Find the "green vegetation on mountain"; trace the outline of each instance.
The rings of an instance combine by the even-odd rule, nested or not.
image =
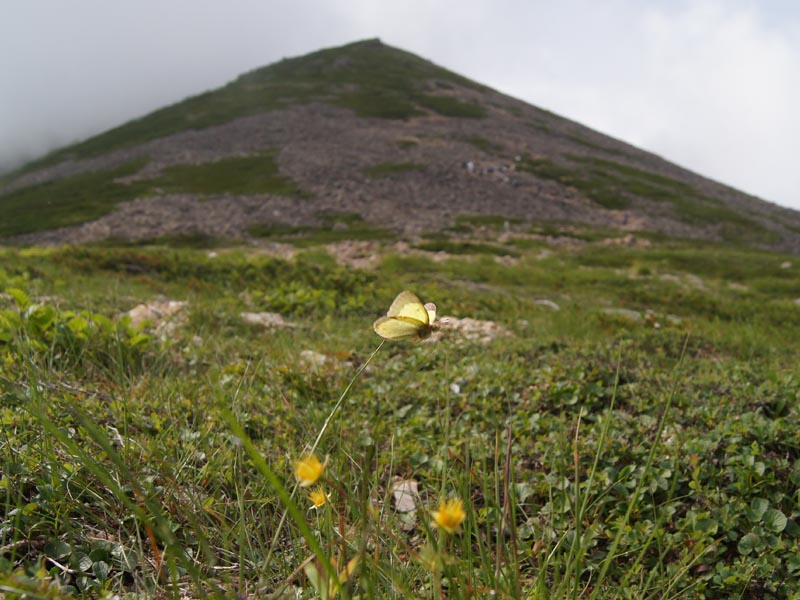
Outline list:
[[[472,242],[454,241],[443,239],[437,239],[423,242],[413,245],[414,248],[431,252],[442,252],[455,255],[481,255],[500,256],[517,257],[520,255],[518,251],[512,248],[489,244]]]
[[[177,165],[167,168],[157,177],[150,180],[150,188],[158,188],[167,193],[190,193],[206,195],[219,194],[249,195],[270,194],[295,197],[304,195],[289,177],[281,175],[273,152],[266,151],[254,156],[238,156],[205,163],[186,165]]]
[[[273,224],[261,224],[250,227],[248,231],[249,235],[272,242],[293,244],[298,247],[305,247],[344,241],[388,240],[394,237],[393,233],[387,229],[370,226],[357,214],[331,214],[318,216],[319,225],[300,225],[296,226]]]
[[[617,162],[595,157],[569,155],[565,157],[571,164],[562,164],[546,159],[525,157],[519,164],[520,169],[574,188],[604,208],[619,210],[629,209],[636,198],[663,203],[669,203],[678,219],[689,224],[702,226],[723,224],[722,234],[725,239],[767,242],[774,240],[774,236],[759,223],[728,208],[719,200],[699,193],[691,186],[676,179]]]
[[[122,165],[113,169],[88,172],[61,179],[23,188],[0,197],[0,237],[75,225],[98,218],[113,209],[118,203],[133,199],[145,192],[148,186],[142,183],[130,184],[115,183],[115,179],[136,174],[146,163],[147,159],[140,159]]]
[[[411,171],[417,171],[424,170],[425,165],[411,162],[402,162],[398,163],[394,162],[386,162],[384,163],[377,164],[365,169],[365,174],[371,178],[384,178],[396,174]]]
[[[0,221],[0,237],[53,229],[78,224],[98,218],[109,212],[119,203],[154,194],[190,193],[203,196],[223,194],[246,195],[270,194],[300,198],[304,194],[290,178],[279,174],[274,152],[266,151],[257,155],[232,157],[208,163],[177,165],[165,169],[159,175],[130,181],[119,180],[136,174],[148,163],[147,159],[135,160],[113,169],[93,171],[18,190],[0,197],[0,210],[11,217]]]
[[[502,152],[502,146],[487,139],[481,136],[471,136],[465,140],[479,150],[490,155],[494,155]]]
[[[415,100],[425,107],[430,109],[443,116],[463,118],[484,118],[487,114],[486,110],[481,106],[472,102],[468,102],[449,96],[444,95],[422,94],[414,97]]]

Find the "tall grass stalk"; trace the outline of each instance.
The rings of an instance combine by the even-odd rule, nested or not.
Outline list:
[[[255,447],[249,437],[230,411],[225,411],[224,415],[227,423],[233,433],[240,442],[252,462],[258,471],[269,483],[274,490],[285,510],[292,518],[304,539],[325,570],[329,577],[335,578],[337,574],[327,558],[322,548],[308,525],[304,514],[294,501],[292,495],[297,489],[296,484],[291,493],[283,484],[280,477],[272,470],[264,459],[262,454]]]

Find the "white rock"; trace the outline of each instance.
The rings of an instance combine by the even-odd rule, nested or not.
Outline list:
[[[415,530],[417,526],[417,508],[420,503],[418,488],[418,483],[414,480],[405,480],[399,477],[395,477],[390,486],[390,491],[393,495],[395,512],[396,512],[399,526],[403,531],[410,532]]]
[[[244,322],[253,325],[259,325],[268,328],[278,328],[295,327],[295,324],[285,321],[282,315],[277,313],[265,312],[254,313],[248,312],[243,312],[240,315]]]
[[[166,322],[171,320],[184,310],[188,303],[184,301],[166,300],[168,301],[154,301],[137,305],[125,314],[131,318],[131,325],[135,328],[140,326],[145,322],[151,322],[156,329],[162,328]]]
[[[328,356],[311,350],[304,350],[299,354],[300,362],[306,367],[314,369],[319,369],[323,367],[328,360]]]
[[[534,301],[534,304],[547,307],[555,311],[560,310],[560,306],[556,303],[550,300],[546,299],[538,299]]]
[[[642,319],[642,314],[638,311],[633,310],[629,309],[619,308],[607,308],[602,310],[603,313],[609,315],[617,316],[628,319],[637,321]]]
[[[418,482],[412,479],[404,479],[397,477],[392,481],[390,488],[394,501],[394,507],[396,512],[405,513],[413,511],[417,509],[419,499]]]
[[[469,318],[470,317],[460,319],[452,316],[447,316],[442,318],[438,321],[439,329],[428,339],[433,342],[437,342],[441,340],[445,334],[453,334],[463,340],[474,340],[482,343],[487,344],[497,337],[507,337],[512,335],[503,325],[493,321],[487,321]]]

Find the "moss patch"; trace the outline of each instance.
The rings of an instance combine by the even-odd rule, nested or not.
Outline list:
[[[472,136],[465,139],[465,141],[486,154],[493,155],[500,153],[503,149],[501,145],[493,142],[481,136]]]
[[[160,188],[166,192],[185,192],[199,194],[221,194],[225,193],[246,195],[267,194],[286,196],[303,196],[302,192],[291,178],[281,175],[273,151],[252,156],[226,158],[215,162],[192,165],[177,165],[165,169],[161,175],[151,181],[151,185]]]
[[[359,215],[352,213],[321,215],[322,226],[296,226],[281,224],[261,224],[250,227],[247,232],[255,237],[268,239],[273,242],[288,243],[301,247],[306,247],[348,240],[355,241],[383,240],[393,238],[394,234],[386,229],[369,226]]]
[[[395,174],[408,172],[411,171],[420,171],[425,169],[425,166],[421,164],[412,162],[402,162],[398,163],[390,162],[384,162],[365,169],[364,173],[369,177],[375,179],[387,177]]]
[[[767,242],[774,241],[775,236],[758,223],[726,207],[721,201],[701,194],[690,185],[669,177],[613,161],[583,156],[567,155],[572,164],[559,164],[549,160],[526,157],[518,164],[518,169],[532,173],[539,177],[552,180],[574,188],[604,208],[617,210],[629,208],[634,198],[667,203],[671,205],[677,218],[686,223],[698,226],[721,225],[720,232],[725,239],[745,239],[751,241]]]
[[[481,106],[475,103],[462,101],[451,96],[442,96],[436,95],[424,94],[416,97],[417,102],[421,105],[443,116],[462,118],[482,118],[486,117],[486,110]]]
[[[353,93],[341,95],[337,101],[340,106],[354,110],[359,116],[368,117],[403,120],[423,114],[409,98],[397,92],[378,89],[366,89]]]
[[[485,214],[475,214],[471,215],[463,214],[457,216],[455,220],[456,225],[466,225],[476,227],[503,228],[507,224],[517,224],[522,222],[522,219],[500,215]]]
[[[118,179],[135,174],[145,166],[147,159],[136,160],[112,169],[89,172],[23,189],[0,197],[0,238],[76,225],[97,219],[112,211],[119,203],[158,193],[184,193],[208,195],[229,193],[242,195],[271,194],[292,197],[304,197],[303,193],[293,180],[280,174],[272,151],[256,155],[228,158],[216,162],[193,165],[178,165],[167,168],[158,177],[127,183],[118,183]]]
[[[147,192],[149,184],[141,182],[130,184],[115,183],[116,179],[134,174],[147,163],[147,159],[139,159],[112,169],[88,172],[59,180],[36,185],[0,196],[0,236],[5,237],[75,225],[98,218],[109,212],[120,202],[131,200]]]
[[[434,240],[415,245],[414,248],[431,252],[444,252],[456,255],[475,255],[508,256],[517,257],[521,254],[515,250],[496,245],[471,242],[460,242],[441,239],[443,240]]]

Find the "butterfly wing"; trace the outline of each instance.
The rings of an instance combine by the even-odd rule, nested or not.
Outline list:
[[[433,303],[425,303],[424,307],[428,315],[428,321],[430,325],[433,325],[436,320],[437,312],[437,306]]]
[[[403,320],[411,319],[425,325],[430,324],[429,314],[422,302],[416,295],[409,291],[402,291],[395,299],[392,303],[387,313],[387,317],[397,318]]]
[[[387,316],[377,319],[374,323],[373,328],[376,333],[382,337],[389,340],[420,339],[424,336],[427,325],[415,320],[405,320]]]
[[[373,328],[378,335],[391,340],[399,340],[408,339],[419,340],[430,336],[431,312],[416,295],[408,291],[403,291],[393,301],[385,317],[382,317],[375,321]],[[433,313],[435,318],[435,306]]]

